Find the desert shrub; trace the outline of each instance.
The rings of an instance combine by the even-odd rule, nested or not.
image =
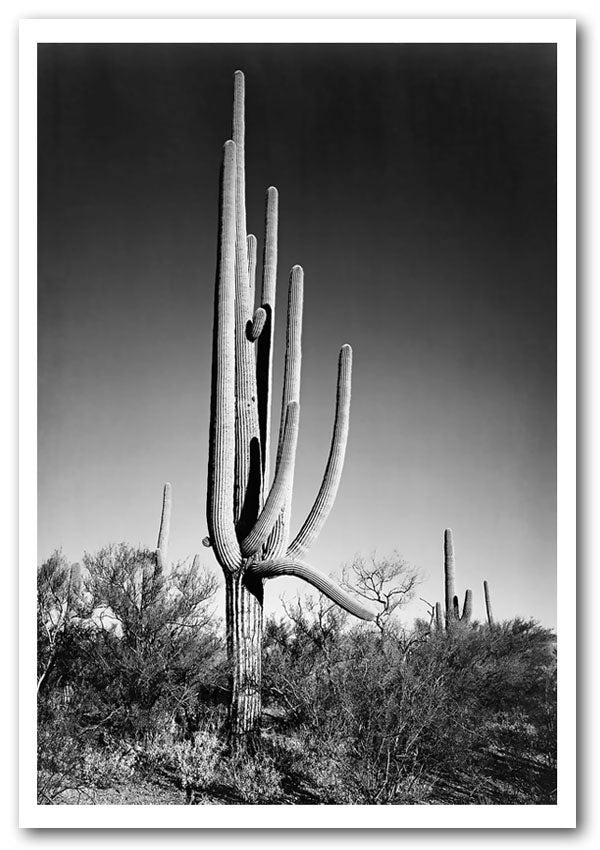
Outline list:
[[[80,772],[80,777],[87,787],[104,789],[117,786],[131,779],[136,769],[138,758],[137,753],[131,748],[118,743],[113,743],[112,746],[99,748],[93,745],[88,746],[82,750]]]
[[[87,802],[89,798],[85,784],[81,776],[82,756],[80,742],[69,734],[68,729],[62,724],[47,725],[38,729],[37,746],[38,771],[37,776],[37,799],[39,804],[59,804],[67,793],[74,793],[78,802]]]
[[[221,781],[230,787],[243,803],[250,804],[275,803],[282,796],[282,778],[280,773],[277,769],[273,757],[265,752],[260,752],[252,756],[246,753],[232,756],[222,764],[220,775]]]
[[[40,726],[38,733],[38,802],[51,804],[60,803],[66,795],[71,801],[88,802],[94,799],[94,790],[116,786],[131,779],[136,768],[137,755],[131,747],[118,741],[78,728],[76,715],[71,711],[65,709]]]
[[[209,726],[195,732],[191,738],[183,739],[176,730],[166,728],[146,741],[139,754],[139,766],[145,774],[161,773],[168,776],[181,788],[186,792],[186,797],[189,803],[194,792],[202,793],[211,788],[218,780],[219,768],[226,746],[226,739],[218,734],[214,727]]]
[[[222,758],[224,747],[224,743],[215,732],[205,730],[195,734],[193,741],[182,741],[176,744],[173,749],[173,758],[178,778],[190,801],[193,791],[203,791],[216,781],[217,768]]]
[[[154,553],[150,550],[136,549],[121,544],[104,548],[94,555],[85,555],[83,561],[87,576],[85,584],[94,613],[93,617],[96,633],[93,654],[98,663],[89,671],[95,684],[102,711],[117,704],[128,707],[126,711],[117,713],[112,720],[113,729],[118,722],[120,733],[140,740],[155,730],[155,721],[171,705],[194,701],[194,685],[205,675],[210,675],[214,657],[218,656],[220,642],[212,623],[213,615],[209,605],[216,589],[215,577],[188,564],[179,564],[167,575],[158,570]]]

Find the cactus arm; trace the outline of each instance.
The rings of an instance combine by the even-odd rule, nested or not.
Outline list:
[[[462,616],[460,617],[461,621],[467,622],[470,621],[472,614],[472,605],[473,595],[471,589],[467,589],[465,595]]]
[[[236,296],[240,287],[240,282],[243,281],[247,291],[249,287],[249,255],[246,231],[245,167],[245,80],[243,72],[238,70],[234,74],[234,92],[232,138],[236,146],[236,196],[235,200],[236,210]]]
[[[290,402],[287,411],[285,430],[280,463],[271,489],[263,509],[252,531],[241,543],[242,554],[246,557],[257,553],[266,542],[280,514],[289,490],[289,479],[292,473],[297,441],[299,425],[299,402]]]
[[[265,227],[261,299],[261,304],[266,314],[265,327],[257,345],[257,387],[259,422],[262,450],[263,480],[265,488],[269,486],[270,478],[270,444],[273,346],[274,338],[274,320],[276,292],[278,236],[278,193],[276,187],[269,187],[266,198]]]
[[[280,425],[277,462],[279,462],[285,426],[285,418],[288,404],[293,401],[299,402],[300,398],[302,318],[303,306],[303,288],[304,274],[301,266],[295,265],[291,270],[289,283],[286,346],[281,421]]]
[[[494,626],[494,620],[489,589],[489,586],[487,580],[484,580],[483,585],[484,589],[484,593],[486,612],[488,623],[490,626]]]
[[[436,630],[442,632],[444,631],[444,625],[443,612],[442,605],[438,602],[436,602],[435,609],[435,618]]]
[[[214,326],[208,480],[207,517],[210,538],[220,563],[226,569],[235,569],[241,564],[241,556],[233,522],[235,435],[235,333],[234,316],[235,294],[235,210],[236,150],[234,141],[225,142],[221,180],[218,264],[216,285]]]
[[[445,585],[445,598],[446,618],[450,619],[455,616],[454,609],[455,585],[455,562],[452,529],[445,529],[444,534],[444,563]]]
[[[253,576],[264,578],[272,578],[280,576],[292,576],[300,578],[313,586],[349,613],[361,619],[372,621],[376,618],[377,612],[360,602],[340,587],[337,583],[317,569],[301,561],[294,560],[287,558],[274,559],[254,564],[248,569]]]
[[[260,336],[266,324],[267,314],[264,308],[260,307],[255,312],[252,320],[249,324],[247,330],[248,339],[252,342],[255,342]]]
[[[349,345],[343,345],[340,351],[338,369],[335,420],[330,451],[322,483],[315,501],[304,524],[288,549],[287,555],[295,559],[301,557],[311,546],[320,532],[332,508],[339,485],[343,468],[348,435],[351,392],[352,350]]]
[[[275,477],[281,460],[281,454],[285,424],[285,412],[289,403],[293,401],[299,402],[300,392],[302,316],[303,302],[303,268],[296,264],[291,270],[288,294],[288,307],[282,407],[282,416],[280,428]],[[291,510],[291,496],[293,481],[293,463],[292,466],[288,492],[284,507],[276,523],[267,545],[265,558],[277,557],[283,553],[287,546],[289,531],[289,518]]]
[[[163,493],[163,499],[160,524],[156,552],[156,561],[158,570],[163,571],[167,563],[167,557],[170,527],[172,499],[172,491],[171,484],[168,482],[164,484]]]
[[[250,294],[250,303],[254,305],[254,299],[256,275],[257,251],[257,241],[256,236],[252,234],[248,234],[247,239],[248,275]]]
[[[460,620],[460,606],[458,596],[454,594],[453,600],[452,611],[452,615],[454,620]]]
[[[235,453],[234,519],[238,538],[244,537],[255,522],[260,506],[262,487],[262,473],[260,457],[260,439],[256,393],[256,366],[254,345],[248,338],[247,329],[253,318],[254,299],[249,280],[248,245],[246,234],[245,169],[245,85],[243,72],[236,71],[234,76],[233,139],[236,145],[236,173],[235,212],[236,220],[235,256]]]

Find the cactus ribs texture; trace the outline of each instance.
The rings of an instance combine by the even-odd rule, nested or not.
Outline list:
[[[323,478],[314,503],[298,534],[290,541],[290,521],[292,490],[300,415],[301,344],[304,273],[298,264],[292,268],[289,281],[283,395],[274,475],[270,475],[272,367],[277,268],[278,192],[273,186],[267,190],[260,304],[254,311],[257,256],[257,238],[246,233],[245,183],[245,83],[241,70],[234,74],[233,138],[224,144],[220,186],[219,232],[214,317],[207,511],[209,537],[204,542],[211,546],[225,575],[227,644],[231,675],[230,727],[233,742],[248,741],[256,735],[260,718],[260,698],[263,580],[283,575],[301,577],[356,617],[372,620],[376,614],[351,596],[323,573],[301,560],[318,535],[332,507],[340,480],[348,435],[351,384],[352,350],[348,344],[341,347],[338,366],[337,395],[332,442]]]

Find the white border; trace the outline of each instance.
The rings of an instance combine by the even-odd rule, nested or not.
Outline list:
[[[575,375],[575,20],[342,19],[246,19],[62,20],[21,20],[19,63],[20,202],[19,215],[19,358],[20,470],[19,517],[20,578],[19,597],[20,651],[20,723],[19,826],[24,827],[89,827],[222,828],[479,828],[560,828],[575,827],[575,594],[574,590],[576,394]],[[37,371],[36,330],[36,51],[38,42],[119,42],[228,43],[267,42],[479,42],[555,42],[558,46],[558,519],[559,777],[558,806],[405,806],[398,807],[310,806],[60,806],[37,806],[35,799],[35,688],[34,606],[35,586],[37,494],[36,395]]]

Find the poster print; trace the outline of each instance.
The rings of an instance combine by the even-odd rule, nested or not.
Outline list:
[[[363,806],[385,807],[385,826],[405,826],[430,804],[452,819],[453,808],[560,812],[557,797],[557,350],[557,37],[540,40],[328,40],[226,41],[131,38],[122,30],[116,39],[41,39],[36,43],[37,155],[37,750],[35,816],[67,819],[95,807],[115,813],[114,826],[150,807],[203,805],[219,823],[224,806],[240,806],[250,820],[261,806],[312,806],[332,819]]]

